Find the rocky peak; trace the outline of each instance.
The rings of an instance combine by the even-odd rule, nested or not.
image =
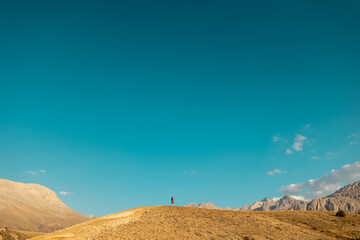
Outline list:
[[[260,201],[262,202],[273,202],[273,200],[267,197],[266,197],[262,200]]]
[[[191,203],[187,205],[184,206],[186,207],[195,208],[210,209],[223,209],[221,208],[216,206],[212,203],[211,202],[207,203],[201,203],[197,205],[193,203]]]
[[[346,197],[360,200],[360,181],[359,181],[352,183],[341,188],[332,194],[328,196],[329,198],[332,197],[332,198],[337,197]]]

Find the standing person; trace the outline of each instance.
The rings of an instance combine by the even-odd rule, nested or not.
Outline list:
[[[171,199],[171,206],[174,206],[174,200],[172,196]]]

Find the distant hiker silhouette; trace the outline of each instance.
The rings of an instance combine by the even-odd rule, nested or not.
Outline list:
[[[171,206],[174,206],[174,200],[172,196],[171,199]]]

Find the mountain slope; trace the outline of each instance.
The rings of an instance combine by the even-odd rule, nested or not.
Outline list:
[[[326,197],[327,198],[314,199],[310,202],[309,202],[307,206],[307,210],[308,210],[315,211],[313,210],[322,211],[334,211],[343,210],[349,213],[360,213],[360,201],[355,199],[343,197],[330,198]]]
[[[326,212],[304,211],[272,211],[262,212],[228,211],[190,208],[186,207],[174,207],[161,206],[157,207],[146,207],[133,209],[99,218],[73,226],[69,228],[34,238],[38,240],[97,239],[97,240],[114,239],[194,239],[238,239],[253,238],[258,240],[273,239],[354,239],[355,234],[359,234],[360,224],[360,215],[356,214],[350,214],[345,218],[336,217],[334,213]]]
[[[328,196],[327,197],[327,198],[336,197],[344,197],[351,198],[355,199],[360,200],[360,181],[359,181],[352,183],[345,186],[341,188],[332,194]]]
[[[75,212],[68,208],[56,195],[53,191],[43,186],[36,184],[25,184],[4,179],[0,179],[0,227],[6,227],[13,229],[41,232],[50,232],[71,226],[72,225],[92,219]]]
[[[223,209],[221,208],[216,206],[212,203],[211,202],[207,203],[201,203],[198,205],[197,205],[193,203],[191,203],[183,207],[197,208],[206,209]]]
[[[286,195],[278,201],[274,201],[268,198],[250,205],[245,206],[239,209],[234,210],[247,211],[269,211],[290,210],[329,211],[334,211],[343,210],[349,213],[360,213],[360,181],[349,184],[341,188],[332,194],[326,197],[318,199],[314,199],[310,202],[302,201]]]
[[[256,202],[253,204],[245,206],[236,210],[245,211],[271,211],[292,210],[306,210],[307,202],[300,200],[298,200],[290,196],[286,195],[285,196],[277,201],[274,201],[268,198],[266,198],[259,202]]]
[[[272,210],[306,210],[307,202],[302,200],[299,200],[287,195],[286,195],[280,199],[281,200],[276,201],[275,208]]]
[[[349,184],[341,188],[332,194],[324,198],[317,199],[313,199],[307,206],[307,210],[330,211],[334,211],[343,210],[350,213],[360,213],[360,181]]]

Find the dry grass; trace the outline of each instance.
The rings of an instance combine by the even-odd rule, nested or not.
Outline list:
[[[45,233],[33,232],[24,231],[16,230],[11,230],[4,228],[0,228],[0,240],[23,240],[27,239],[44,234]]]
[[[34,238],[46,240],[87,239],[192,239],[284,239],[360,239],[360,214],[349,214],[344,218],[336,217],[334,212],[294,211],[254,212],[243,212],[216,210],[196,209],[180,207],[174,207],[161,206],[157,207],[147,207],[134,209],[100,218],[76,225],[66,229]]]

